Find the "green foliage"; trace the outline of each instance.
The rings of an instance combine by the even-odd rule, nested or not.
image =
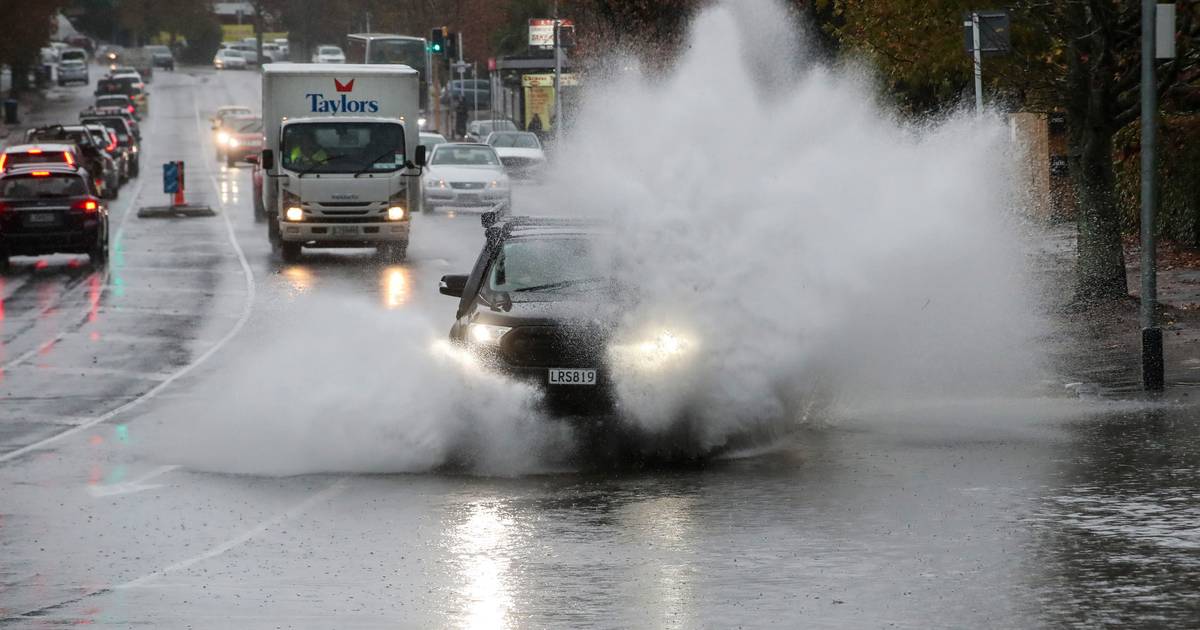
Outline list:
[[[1160,193],[1157,218],[1156,233],[1163,237],[1191,247],[1200,247],[1200,114],[1164,116],[1160,121],[1158,165]],[[1122,130],[1117,137],[1117,195],[1122,214],[1122,224],[1127,233],[1136,233],[1140,228],[1140,187],[1141,183],[1140,126],[1135,123]]]

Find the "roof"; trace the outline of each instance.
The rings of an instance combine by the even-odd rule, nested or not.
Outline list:
[[[32,150],[40,150],[44,152],[59,152],[74,151],[75,144],[53,143],[29,143],[25,144],[13,145],[5,148],[3,153],[26,153]]]
[[[13,175],[24,175],[34,171],[45,171],[60,174],[81,174],[81,169],[76,166],[63,163],[46,162],[48,163],[24,164],[16,165],[0,173],[0,177],[5,177]]]
[[[345,78],[351,76],[368,76],[372,75],[391,76],[410,73],[414,75],[418,74],[417,70],[400,64],[324,64],[280,62],[264,64],[261,71],[264,76],[285,74],[328,77],[333,76]]]

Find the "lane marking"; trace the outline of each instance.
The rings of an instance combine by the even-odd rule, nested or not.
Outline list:
[[[189,364],[181,368],[157,385],[138,397],[111,410],[69,429],[0,456],[0,464],[4,464],[112,419],[154,398],[173,383],[191,372],[219,351],[243,329],[251,316],[256,294],[256,286],[251,267],[238,241],[231,221],[220,196],[220,188],[215,177],[210,174],[209,180],[213,184],[217,204],[220,208],[229,241],[236,253],[243,272],[246,285],[246,297],[241,314],[232,328],[211,347]],[[204,138],[197,99],[193,99],[194,116],[199,140]],[[123,235],[128,218],[137,213],[131,211],[133,203],[122,218],[116,238],[120,239]],[[139,180],[138,194],[144,182]],[[66,335],[64,330],[55,341]],[[104,287],[107,287],[107,265]]]
[[[163,484],[147,484],[149,480],[178,469],[180,465],[164,465],[156,468],[133,480],[108,485],[88,487],[89,493],[95,498],[130,494],[163,487]]]
[[[262,522],[238,535],[219,544],[202,553],[136,579],[111,587],[115,590],[134,588],[142,586],[154,580],[186,569],[198,563],[221,555],[247,542],[283,521],[290,520],[302,514],[315,505],[328,499],[343,491],[347,485],[347,478],[343,477],[336,480],[329,486],[284,511]]]

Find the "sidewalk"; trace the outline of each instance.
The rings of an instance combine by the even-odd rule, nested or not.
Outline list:
[[[1044,278],[1045,302],[1055,323],[1055,333],[1048,343],[1056,371],[1103,395],[1124,398],[1141,397],[1141,343],[1139,317],[1140,253],[1136,240],[1127,240],[1125,249],[1128,284],[1131,294],[1126,300],[1084,308],[1073,304],[1072,285],[1074,276],[1076,228],[1074,223],[1048,225],[1037,240],[1036,270]],[[1158,280],[1159,316],[1164,335],[1165,374],[1167,385],[1164,399],[1190,402],[1200,395],[1200,349],[1200,253],[1164,245],[1160,247]]]
[[[10,127],[5,125],[0,119],[0,148],[21,142],[25,130],[35,127],[58,123],[70,124],[78,121],[80,97],[79,92],[85,88],[79,87],[63,87],[53,86],[42,92],[29,93],[21,97],[18,112],[19,123]],[[88,97],[85,101],[90,102],[92,86],[86,88]]]

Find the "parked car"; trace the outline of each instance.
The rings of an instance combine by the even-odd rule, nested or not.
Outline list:
[[[214,68],[219,70],[230,69],[247,69],[247,61],[240,51],[226,48],[217,51],[214,57],[213,62]]]
[[[259,64],[257,46],[244,43],[233,43],[228,46],[228,50],[233,50],[239,52],[246,61],[247,66]]]
[[[312,63],[341,64],[345,63],[345,57],[343,52],[339,47],[330,45],[319,45],[312,56]]]

